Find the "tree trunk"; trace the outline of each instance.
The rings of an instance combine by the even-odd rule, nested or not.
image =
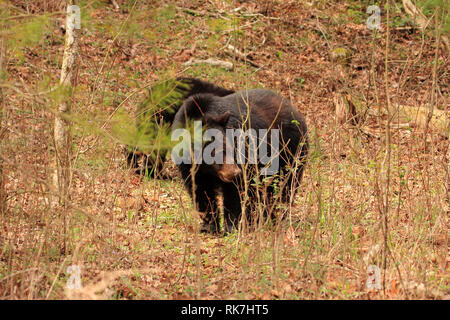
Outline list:
[[[0,87],[0,214],[3,218],[6,210],[6,201],[7,197],[5,187],[5,175],[3,163],[3,148],[1,148],[2,145],[7,133],[5,119],[5,109],[4,96],[2,87]],[[0,37],[0,82],[2,81],[3,75],[6,71],[4,64],[6,52],[6,45],[4,39]]]
[[[71,139],[69,118],[71,110],[71,103],[70,94],[74,84],[76,69],[76,65],[78,53],[78,31],[76,27],[77,12],[73,10],[74,1],[68,1],[67,17],[66,22],[66,34],[65,47],[61,72],[60,84],[64,93],[70,93],[59,105],[55,115],[54,133],[55,149],[55,163],[54,184],[58,192],[60,204],[65,203],[67,198],[71,174]]]

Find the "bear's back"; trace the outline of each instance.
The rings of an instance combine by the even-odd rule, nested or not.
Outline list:
[[[224,105],[235,105],[234,115],[244,119],[247,117],[248,109],[251,113],[250,119],[258,119],[259,121],[263,120],[267,126],[274,128],[291,124],[293,119],[301,123],[305,122],[300,113],[293,107],[289,99],[283,97],[272,91],[265,89],[249,89],[247,90],[242,90],[225,97],[219,98]]]

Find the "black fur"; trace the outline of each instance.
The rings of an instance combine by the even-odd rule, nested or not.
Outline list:
[[[264,196],[263,205],[269,207],[274,203],[274,197],[279,197],[282,202],[287,203],[291,201],[302,178],[304,163],[308,152],[307,129],[304,118],[291,104],[289,100],[283,98],[271,91],[262,89],[255,89],[241,91],[222,97],[206,94],[194,95],[187,99],[176,114],[172,128],[185,127],[190,120],[200,120],[204,123],[224,131],[228,128],[239,129],[280,129],[280,168],[279,175],[286,179],[278,186],[281,190],[277,193],[273,184],[262,186],[248,185],[246,212],[247,217],[250,221],[254,218],[251,213],[255,211],[255,205],[258,194]],[[212,165],[200,164],[195,173],[194,179],[191,178],[191,164],[180,164],[178,167],[189,193],[193,197],[193,179],[195,186],[195,208],[202,213],[204,221],[202,231],[219,232],[219,209],[217,198],[220,192],[223,197],[225,231],[228,232],[237,227],[242,213],[241,204],[243,187],[243,176],[238,176],[230,183],[225,182],[217,177],[217,169]],[[228,113],[230,114],[226,123],[214,123],[211,119],[217,119]],[[295,172],[289,171],[289,166],[295,167],[294,160],[301,161]],[[247,166],[251,171],[256,172],[256,166]],[[247,181],[252,181],[253,176]]]
[[[153,121],[160,126],[171,125],[176,113],[185,100],[193,95],[206,93],[221,97],[234,93],[234,91],[223,88],[199,79],[187,77],[180,77],[171,83],[165,82],[150,89],[146,99],[138,106],[137,111],[141,120],[136,123],[138,130],[146,130],[147,121]],[[159,150],[148,154],[132,146],[127,146],[125,149],[128,167],[134,169],[137,174],[147,174],[152,177],[167,178],[161,173],[166,157],[167,150]],[[159,102],[152,101],[152,92],[159,89],[164,86],[170,86],[171,92],[166,98]],[[146,113],[146,109],[148,105],[154,106],[157,102],[157,109],[151,111],[151,115]]]
[[[217,86],[213,84],[199,79],[187,77],[181,77],[176,79],[176,85],[174,91],[182,94],[182,97],[169,108],[165,106],[160,107],[159,114],[162,119],[161,120],[166,123],[172,123],[176,113],[185,100],[190,97],[197,94],[204,94],[206,93],[221,97],[234,93],[234,91],[230,90]]]

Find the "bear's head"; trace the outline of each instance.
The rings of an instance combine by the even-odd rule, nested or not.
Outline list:
[[[229,183],[233,181],[233,179],[240,175],[242,172],[240,168],[236,163],[234,157],[233,144],[227,140],[226,133],[226,126],[231,114],[228,110],[224,113],[219,115],[205,115],[204,120],[206,124],[206,130],[217,130],[214,139],[219,139],[214,141],[215,145],[211,150],[210,156],[215,159],[218,152],[222,155],[218,157],[219,161],[215,161],[210,164],[211,168],[217,176],[224,182]],[[209,143],[205,143],[204,150],[208,147]]]
[[[221,97],[216,97],[209,94],[203,94],[199,95],[195,95],[187,99],[176,115],[173,128],[187,127],[189,122],[194,121],[194,137],[195,135],[195,121],[201,121],[202,140],[201,161],[198,170],[216,176],[225,183],[231,183],[233,179],[240,175],[242,171],[235,161],[234,156],[233,143],[227,140],[226,131],[229,120],[231,115],[231,111],[225,111],[222,105],[220,108],[217,100]]]

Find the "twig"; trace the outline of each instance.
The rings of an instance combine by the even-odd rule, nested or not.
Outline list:
[[[247,63],[254,67],[259,68],[260,68],[260,66],[249,59],[249,55],[247,54],[245,54],[238,50],[237,48],[230,44],[228,44],[226,48],[230,53],[235,55],[238,58],[246,63]]]
[[[190,15],[195,16],[206,16],[220,18],[218,17],[225,19],[230,19],[228,18],[223,16],[218,13],[213,12],[201,11],[191,9],[183,7],[178,7],[177,5],[176,9],[184,12]]]
[[[114,7],[116,11],[121,9],[120,8],[120,7],[115,0],[110,0],[111,3]]]
[[[197,59],[192,59],[182,64],[185,66],[190,66],[200,64],[208,64],[214,66],[218,66],[228,70],[232,70],[234,66],[233,63],[226,61],[220,60],[213,58],[209,58],[205,60]]]

